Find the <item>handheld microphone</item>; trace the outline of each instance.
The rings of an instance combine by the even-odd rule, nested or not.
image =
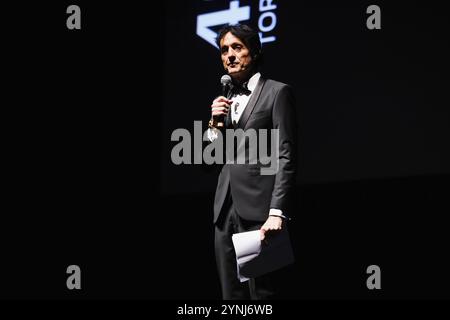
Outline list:
[[[230,76],[228,75],[223,75],[220,81],[222,85],[222,95],[228,98],[228,94],[229,94],[231,90],[230,91],[232,84],[232,80]]]
[[[222,96],[226,97],[228,99],[231,92],[232,84],[232,80],[230,76],[228,75],[223,75],[220,80],[222,87]],[[218,121],[216,125],[220,128],[224,127],[224,121],[223,117],[219,117],[222,119],[218,120]]]

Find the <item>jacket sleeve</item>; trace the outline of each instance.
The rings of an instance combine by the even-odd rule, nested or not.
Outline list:
[[[270,208],[281,209],[284,213],[288,208],[289,197],[296,182],[296,166],[297,130],[295,100],[291,87],[287,85],[283,85],[276,95],[272,112],[273,129],[279,129],[279,143],[278,170],[275,179],[270,206]]]

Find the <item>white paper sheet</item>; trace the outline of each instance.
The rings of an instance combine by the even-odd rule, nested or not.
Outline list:
[[[232,239],[235,250],[237,262],[238,270],[238,276],[240,281],[244,282],[250,279],[245,277],[240,274],[240,267],[241,265],[250,261],[255,258],[260,254],[261,248],[261,241],[260,239],[261,235],[259,229],[254,231],[244,232],[243,233],[233,234]]]

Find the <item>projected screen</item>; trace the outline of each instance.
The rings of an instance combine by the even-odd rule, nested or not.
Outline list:
[[[165,37],[160,49],[164,51],[163,103],[161,176],[163,193],[214,192],[217,176],[201,164],[194,164],[194,146],[191,155],[191,163],[174,164],[171,158],[171,151],[178,141],[171,141],[172,132],[181,128],[191,132],[191,138],[195,139],[194,121],[202,121],[204,128],[209,119],[211,101],[221,93],[220,79],[224,72],[221,64],[219,51],[214,42],[218,30],[226,24],[247,23],[259,31],[265,57],[262,73],[265,77],[286,83],[293,87],[297,101],[299,136],[298,184],[302,184],[449,172],[449,157],[445,138],[450,136],[448,126],[448,112],[441,101],[445,101],[444,70],[438,61],[444,61],[448,53],[448,40],[444,33],[445,17],[442,12],[431,12],[438,17],[426,25],[417,24],[417,19],[396,19],[405,16],[430,15],[429,10],[413,6],[391,7],[387,4],[381,8],[381,28],[369,29],[367,9],[372,3],[347,4],[332,2],[325,3],[314,1],[180,1],[166,3]]]

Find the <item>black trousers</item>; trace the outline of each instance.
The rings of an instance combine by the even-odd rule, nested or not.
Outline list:
[[[242,232],[260,229],[264,222],[256,221],[250,221],[242,219],[235,210],[230,192],[229,191],[221,215],[215,225],[215,251],[218,273],[221,285],[223,299],[227,300],[242,299],[250,299],[254,300],[269,299],[275,298],[275,282],[271,274],[264,275],[260,277],[241,283],[237,275],[237,266],[235,253],[232,241],[232,234]]]

